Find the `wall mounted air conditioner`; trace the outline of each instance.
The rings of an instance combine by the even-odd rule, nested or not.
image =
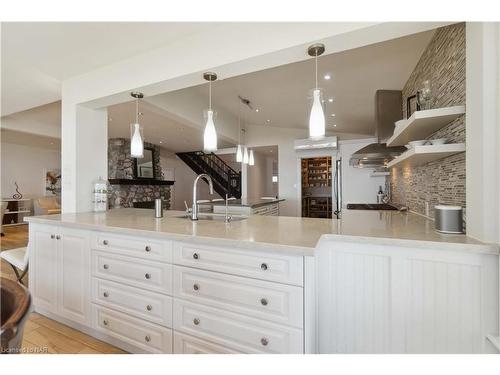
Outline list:
[[[302,139],[294,141],[294,148],[296,151],[305,150],[332,149],[337,149],[337,136],[329,136],[331,137],[326,137],[319,139]]]

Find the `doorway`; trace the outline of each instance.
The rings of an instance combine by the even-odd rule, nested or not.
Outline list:
[[[302,217],[319,218],[332,218],[332,156],[301,158],[301,167]]]

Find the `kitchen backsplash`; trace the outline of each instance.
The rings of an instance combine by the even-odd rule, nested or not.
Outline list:
[[[461,23],[438,29],[435,33],[405,85],[403,89],[403,114],[406,119],[406,98],[415,94],[425,80],[430,80],[433,86],[433,94],[435,101],[433,108],[461,105],[465,105],[465,24]],[[430,163],[419,167],[393,168],[390,177],[392,184],[392,201],[399,204],[404,204],[417,213],[426,214],[426,204],[429,208],[429,216],[434,216],[433,207],[438,204],[450,204],[465,207],[466,202],[465,197],[465,152]],[[456,120],[432,135],[427,139],[447,138],[449,143],[465,142],[465,114]]]

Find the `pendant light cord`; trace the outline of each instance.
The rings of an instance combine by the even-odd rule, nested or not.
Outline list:
[[[241,102],[242,101],[238,100],[238,130],[239,128],[238,137],[238,144],[241,145]]]
[[[315,87],[317,90],[318,86],[318,55],[316,51],[315,58]]]
[[[138,121],[139,111],[138,107],[139,109],[139,100],[140,99],[136,98],[136,124],[140,123]]]
[[[212,81],[210,79],[209,84],[209,110],[211,110],[212,109],[211,104],[212,104],[211,95],[211,85]]]

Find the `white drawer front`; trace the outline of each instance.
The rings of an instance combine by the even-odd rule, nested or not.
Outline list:
[[[303,331],[296,328],[288,327],[250,317],[176,299],[174,303],[174,329],[224,346],[245,353],[282,353],[299,354],[303,353]]]
[[[199,245],[180,242],[174,242],[174,263],[176,264],[231,274],[296,285],[303,286],[303,257],[299,256],[287,256],[233,249],[227,249],[216,247]]]
[[[174,265],[174,296],[194,302],[201,303],[262,319],[301,328],[303,327],[303,289],[299,287],[240,277]]]
[[[158,262],[142,260],[140,259],[121,256],[114,254],[92,251],[92,262],[93,276],[113,281],[120,282],[154,291],[171,295],[172,293],[172,265]]]
[[[92,298],[94,302],[113,309],[159,324],[172,328],[172,298],[168,296],[139,289],[110,281],[94,278],[92,280]]]
[[[103,232],[98,232],[93,235],[92,246],[94,249],[99,250],[108,251],[120,254],[143,258],[145,259],[158,260],[171,263],[172,261],[172,241],[151,240],[147,238],[142,238],[112,234]]]
[[[174,331],[174,339],[173,354],[237,354],[242,353],[207,341],[188,335],[184,334]]]
[[[114,338],[134,346],[146,352],[171,354],[172,352],[172,330],[155,324],[145,322],[140,319],[95,305],[93,305],[93,328]]]

